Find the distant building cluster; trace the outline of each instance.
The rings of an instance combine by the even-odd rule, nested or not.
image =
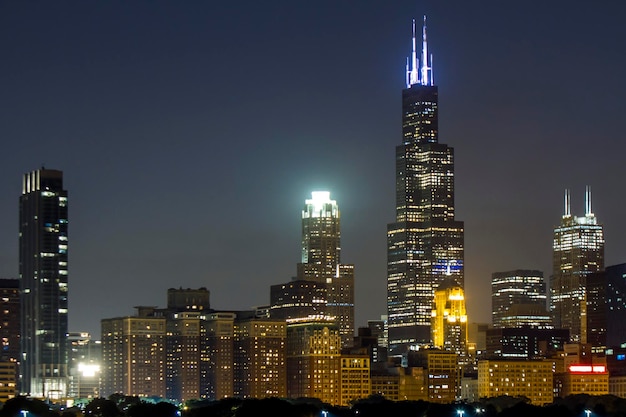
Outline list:
[[[423,400],[442,403],[501,396],[527,397],[532,404],[544,405],[571,394],[626,396],[626,263],[604,267],[604,228],[592,212],[590,187],[585,192],[585,216],[577,217],[571,214],[569,190],[565,192],[565,210],[553,232],[553,270],[547,284],[542,271],[520,268],[491,274],[492,323],[475,323],[467,317],[464,269],[464,224],[454,216],[454,149],[438,141],[438,89],[434,82],[424,22],[421,53],[418,58],[413,22],[413,52],[407,63],[407,84],[402,93],[402,143],[396,147],[396,219],[387,226],[387,313],[355,329],[355,265],[341,263],[340,207],[327,191],[314,191],[302,208],[302,256],[293,279],[269,287],[268,302],[244,311],[212,310],[208,288],[169,288],[166,306],[138,306],[134,315],[101,319],[101,337],[68,331],[68,195],[61,171],[43,168],[25,174],[19,204],[19,279],[0,279],[0,402],[21,395],[51,400],[106,397],[115,394],[162,398],[180,402],[194,399],[311,397],[340,407],[376,394],[391,400]]]

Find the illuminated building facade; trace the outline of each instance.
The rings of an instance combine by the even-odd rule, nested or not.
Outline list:
[[[105,319],[101,320],[102,364],[102,372],[101,395],[107,397],[115,393],[121,393],[125,395],[144,397],[155,396],[166,397],[165,373],[166,369],[166,318],[156,314],[155,307],[137,307],[137,315],[124,317]]]
[[[16,397],[17,389],[17,363],[9,361],[0,361],[0,402],[4,403],[8,400]]]
[[[533,405],[541,406],[552,403],[554,399],[553,386],[553,363],[548,360],[529,361],[525,360],[481,360],[478,364],[478,398],[487,398],[504,396],[521,397],[527,397]]]
[[[599,224],[591,208],[591,190],[587,187],[585,197],[585,217],[571,216],[569,189],[565,194],[565,211],[560,225],[554,229],[553,252],[553,273],[550,284],[550,306],[555,328],[570,328],[570,337],[572,342],[579,342],[586,343],[587,339],[586,317],[587,313],[586,296],[586,279],[588,275],[604,270],[604,239],[603,226]]]
[[[455,352],[458,354],[465,354],[467,345],[467,325],[468,327],[464,290],[453,280],[445,280],[435,291],[431,322],[432,339],[434,347]]]
[[[54,398],[64,398],[67,393],[68,359],[66,337],[68,329],[68,193],[63,187],[63,174],[60,170],[41,169],[24,174],[22,192],[19,201],[19,274],[21,295],[21,345],[20,372],[22,376],[20,391],[35,397]]]
[[[569,331],[566,329],[542,329],[529,326],[515,328],[511,327],[486,329],[486,353],[487,357],[495,357],[511,359],[533,359],[549,357],[562,350],[569,340]]]
[[[401,353],[411,346],[429,344],[431,340],[431,316],[434,291],[445,278],[451,276],[463,288],[464,232],[462,222],[455,220],[454,197],[454,153],[452,148],[438,141],[438,89],[433,80],[432,67],[428,63],[425,20],[424,22],[421,60],[419,68],[416,50],[415,23],[413,23],[413,48],[411,66],[407,65],[407,82],[402,94],[402,144],[396,148],[396,221],[388,225],[387,234],[388,249],[387,302],[390,354]]]
[[[420,367],[395,367],[382,370],[372,370],[371,375],[371,392],[375,395],[380,395],[391,401],[428,401],[427,369]]]
[[[245,314],[241,311],[237,316],[234,329],[235,344],[234,349],[234,395],[239,398],[283,398],[287,395],[286,338],[286,321],[282,320],[256,317],[252,314]]]
[[[354,264],[341,264],[340,223],[340,212],[336,201],[330,199],[330,193],[325,191],[312,192],[312,199],[305,199],[305,206],[302,212],[302,262],[298,264],[297,275],[297,280],[312,281],[325,284],[326,288],[326,301],[325,314],[336,318],[344,346],[349,346],[354,335]]]
[[[323,402],[338,406],[341,402],[340,378],[341,354],[341,337],[338,329],[334,321],[325,319],[318,320],[309,320],[293,321],[287,324],[287,350],[286,354],[287,368],[287,396],[291,398],[308,397],[318,398]]]
[[[409,368],[423,368],[425,377],[424,382],[426,388],[427,398],[428,402],[441,403],[450,403],[460,399],[460,387],[462,372],[462,367],[459,362],[459,356],[456,352],[437,349],[422,349],[405,352],[402,356],[402,366]]]
[[[428,389],[428,401],[438,403],[452,403],[460,398],[461,368],[459,365],[459,356],[453,352],[431,350],[427,352],[427,363],[428,377],[427,381]]]
[[[493,273],[491,282],[492,294],[492,322],[494,328],[522,327],[527,325],[537,328],[548,328],[552,327],[551,317],[546,307],[547,292],[543,272],[535,270],[515,270],[511,271]]]
[[[569,366],[567,372],[555,375],[558,380],[556,385],[560,387],[559,396],[563,398],[572,395],[582,394],[595,395],[609,395],[609,374],[605,365],[598,365],[576,364]]]
[[[201,398],[204,391],[202,381],[206,381],[207,363],[207,351],[208,347],[204,335],[204,315],[210,308],[210,291],[203,287],[198,289],[182,288],[169,288],[167,292],[167,307],[165,311],[167,336],[166,341],[166,393],[168,399],[175,399],[179,401]]]
[[[371,395],[371,387],[370,368],[371,364],[369,356],[363,355],[342,354],[340,365],[340,387],[341,395],[340,406],[350,406],[354,401],[367,398]]]
[[[1,344],[0,355],[0,363],[10,362],[14,363],[13,369],[17,372],[13,376],[13,384],[14,395],[17,388],[18,373],[17,366],[20,356],[20,281],[16,279],[0,279],[0,340]],[[3,372],[11,366],[5,365]],[[12,389],[4,386],[5,391]]]
[[[173,311],[167,315],[166,326],[167,333],[166,342],[166,398],[180,401],[201,398],[201,391],[202,371],[206,371],[204,366],[207,348],[202,332],[203,318],[200,311]]]
[[[18,370],[18,363],[20,356],[20,281],[16,279],[0,279],[0,339],[1,343],[0,356],[0,401],[4,402],[9,399],[15,397],[17,393],[19,373]]]
[[[326,310],[327,298],[327,288],[325,283],[305,280],[293,280],[287,283],[274,285],[270,286],[270,317],[278,319],[290,319],[312,317],[319,317],[323,316]]]
[[[231,312],[213,312],[206,315],[205,323],[202,329],[202,339],[206,340],[207,348],[206,361],[203,365],[202,373],[204,377],[202,380],[201,397],[214,400],[219,400],[228,397],[232,397],[234,393],[234,325],[236,314]]]
[[[68,397],[73,398],[80,398],[91,399],[100,397],[101,358],[102,354],[101,344],[99,340],[92,340],[90,334],[85,332],[69,333],[68,337],[69,371]]]

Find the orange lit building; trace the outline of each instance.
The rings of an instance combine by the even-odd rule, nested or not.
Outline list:
[[[447,279],[435,290],[434,301],[434,307],[432,311],[431,326],[432,338],[434,346],[440,349],[453,351],[458,354],[464,354],[466,350],[467,340],[467,316],[464,291],[462,287],[455,281],[451,279]]]
[[[352,401],[366,398],[371,395],[370,360],[369,355],[361,355],[341,354],[341,361],[340,373],[341,383],[341,406],[348,406]]]
[[[585,364],[577,364],[575,365],[570,365],[567,372],[555,375],[557,383],[561,387],[559,396],[564,397],[577,394],[600,395],[605,395],[609,394],[609,374],[605,365]]]
[[[526,397],[530,399],[531,404],[540,406],[546,404],[552,403],[554,398],[553,389],[553,362],[548,360],[481,360],[478,364],[478,392],[479,398],[486,398],[503,396]]]

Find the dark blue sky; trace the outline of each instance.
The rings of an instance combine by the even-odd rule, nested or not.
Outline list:
[[[64,170],[70,201],[70,330],[100,333],[99,319],[132,313],[133,305],[165,305],[167,287],[208,287],[215,309],[242,309],[269,303],[269,286],[290,280],[300,259],[300,212],[311,191],[327,189],[342,211],[342,262],[356,264],[357,326],[386,312],[386,224],[394,220],[395,147],[401,141],[400,110],[406,57],[410,52],[411,20],[428,14],[430,48],[434,55],[434,76],[440,92],[440,141],[455,147],[457,219],[465,221],[466,279],[470,321],[490,321],[490,273],[519,268],[540,269],[550,276],[552,230],[562,216],[564,188],[572,188],[572,213],[583,215],[585,185],[592,186],[594,211],[605,227],[607,265],[626,262],[624,111],[626,107],[626,6],[623,2],[381,1],[134,1],[0,2],[0,170],[0,276],[17,278],[17,215],[22,173],[42,167]]]

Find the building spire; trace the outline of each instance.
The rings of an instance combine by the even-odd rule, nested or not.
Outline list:
[[[416,41],[416,33],[415,18],[412,21],[412,52],[410,66],[407,57],[407,89],[412,85],[419,83],[418,62],[417,58]]]
[[[569,189],[566,189],[565,192],[565,202],[564,200],[565,206],[564,213],[564,217],[569,217],[571,214],[570,197],[570,193]]]
[[[433,85],[432,80],[432,68],[428,65],[429,59],[427,42],[426,25],[426,17],[424,14],[423,21],[422,40],[422,44],[421,71],[421,85]],[[432,55],[431,58],[431,63],[432,61]]]
[[[426,17],[424,15],[422,33],[422,44],[421,59],[417,58],[416,26],[414,18],[412,21],[412,52],[410,60],[407,57],[406,74],[406,84],[407,88],[413,85],[418,84],[431,86],[434,85],[432,69],[432,53],[429,57],[428,52],[426,29]]]
[[[585,216],[593,216],[592,212],[591,195],[591,188],[590,186],[586,186],[585,199]]]

